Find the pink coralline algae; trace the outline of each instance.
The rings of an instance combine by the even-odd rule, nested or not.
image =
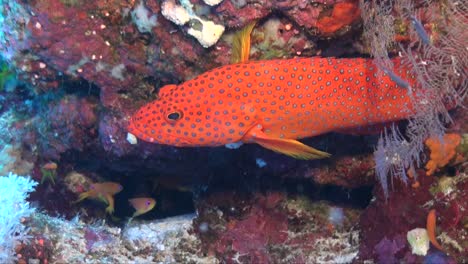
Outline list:
[[[86,249],[89,251],[93,249],[93,246],[97,246],[100,243],[106,244],[112,242],[112,238],[111,235],[107,234],[104,231],[100,230],[96,230],[95,228],[89,227],[91,228],[85,228],[84,233],[84,237],[86,241]]]
[[[226,245],[231,245],[231,249],[241,255],[247,255],[251,256],[250,261],[262,263],[271,261],[267,253],[268,246],[271,245],[284,243],[288,237],[287,230],[287,219],[286,215],[270,207],[274,207],[276,202],[271,202],[269,205],[267,201],[257,201],[258,203],[251,209],[247,218],[239,220],[233,219],[227,223],[225,233],[220,237],[219,246],[216,250],[219,253],[227,251]]]
[[[123,122],[121,118],[116,117],[116,116],[104,113],[101,117],[98,130],[99,134],[100,143],[106,152],[111,153],[116,156],[119,157],[129,153],[132,147],[127,141],[126,137],[128,132],[122,127],[121,123]]]
[[[137,51],[146,50],[143,41],[135,41],[130,45],[120,41],[119,25],[110,23],[111,19],[115,18],[116,13],[121,13],[122,6],[114,3],[102,9],[91,3],[74,6],[67,6],[59,1],[36,1],[30,7],[35,14],[28,23],[28,28],[31,33],[30,46],[37,51],[36,53],[52,67],[57,70],[73,76],[79,76],[100,86],[102,103],[107,106],[118,106],[119,100],[126,101],[116,93],[139,79],[136,73],[143,74],[149,74],[151,69],[138,63],[146,60],[145,54]],[[134,51],[129,55],[129,51]]]
[[[206,230],[199,229],[200,235],[203,241],[207,242],[208,251],[220,256],[224,255],[225,261],[230,258],[234,258],[236,254],[243,256],[247,261],[263,263],[271,261],[270,257],[269,248],[271,245],[284,243],[287,238],[287,231],[288,227],[286,214],[281,213],[280,209],[274,207],[279,207],[284,198],[281,194],[270,194],[269,197],[259,196],[254,204],[250,204],[249,200],[243,200],[235,201],[235,193],[227,195],[223,200],[218,200],[215,195],[202,203],[214,203],[217,199],[221,208],[226,208],[228,213],[227,218],[217,219],[210,215],[210,208],[204,206],[201,208],[203,213],[196,222],[199,226],[204,225],[211,227]],[[222,229],[212,228],[222,223]],[[238,215],[245,215],[238,220]]]
[[[15,263],[24,264],[31,262],[32,258],[38,261],[38,263],[46,264],[50,263],[50,260],[53,254],[53,245],[51,241],[40,234],[35,234],[28,244],[21,244],[17,246],[16,251],[18,259]]]
[[[390,261],[395,260],[409,262],[421,262],[426,258],[412,254],[408,243],[401,242],[401,237],[405,238],[408,231],[418,227],[425,228],[427,215],[430,209],[435,209],[438,213],[436,236],[445,232],[441,244],[445,252],[440,252],[434,246],[430,249],[428,256],[435,253],[446,254],[447,264],[466,259],[467,255],[466,250],[460,250],[464,242],[463,232],[459,232],[463,225],[461,212],[468,208],[467,200],[468,196],[467,188],[468,182],[466,174],[461,173],[450,177],[434,178],[438,176],[426,176],[423,170],[418,170],[418,177],[421,186],[413,189],[399,181],[394,181],[393,190],[386,200],[381,189],[377,187],[376,200],[369,205],[361,216],[360,223],[363,241],[360,247],[359,259],[378,259],[382,261]]]
[[[48,103],[48,111],[40,113],[41,118],[35,120],[35,125],[37,142],[41,149],[43,159],[59,160],[61,154],[68,150],[72,150],[82,151],[91,146],[97,135],[96,125],[98,119],[96,114],[96,110],[97,103],[89,99],[76,97],[78,96],[64,96],[58,101]]]
[[[299,0],[297,1],[245,1],[245,5],[240,6],[231,1],[224,1],[215,9],[219,14],[228,27],[240,27],[247,24],[250,21],[263,18],[270,14],[273,11],[281,12],[293,22],[315,35],[326,37],[331,35],[343,27],[348,26],[359,20],[359,11],[357,1],[351,1],[347,2],[341,1],[316,1],[312,2],[308,1]],[[322,17],[328,17],[329,10],[334,10],[333,14],[330,20],[334,20],[334,26],[330,26],[332,25]],[[333,6],[337,6],[336,11]]]
[[[332,242],[331,233],[338,235],[348,230],[357,216],[356,211],[345,208],[342,209],[342,221],[335,227],[334,220],[329,217],[334,208],[324,203],[307,201],[307,198],[294,197],[286,197],[284,193],[278,192],[272,192],[264,195],[257,194],[252,197],[246,196],[239,193],[224,193],[223,198],[218,194],[213,194],[200,201],[198,208],[199,216],[194,221],[195,232],[199,235],[206,251],[229,263],[236,261],[262,263],[274,263],[288,261],[295,263],[325,261],[331,261],[340,254],[347,255],[343,252],[349,249],[349,253],[357,249],[351,237],[343,237]],[[220,211],[212,211],[218,207]]]
[[[311,164],[302,164],[295,170],[282,175],[282,177],[289,178],[303,178],[310,179],[319,184],[324,185],[328,184],[341,186],[345,188],[355,188],[365,186],[372,186],[375,182],[375,177],[373,169],[375,165],[371,154],[365,154],[363,155],[333,157],[330,161],[325,163],[320,166],[315,166]]]

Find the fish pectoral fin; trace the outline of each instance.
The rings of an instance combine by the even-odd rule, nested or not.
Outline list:
[[[284,154],[297,159],[309,160],[316,159],[320,159],[327,158],[331,156],[331,154],[321,151],[306,145],[296,140],[292,139],[286,139],[270,137],[268,136],[260,130],[252,131],[252,140],[263,147],[274,151],[280,153]]]

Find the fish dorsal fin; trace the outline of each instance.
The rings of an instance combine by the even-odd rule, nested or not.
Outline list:
[[[232,50],[231,63],[236,63],[245,62],[249,60],[250,49],[251,45],[251,34],[257,22],[256,19],[234,34],[232,46]]]
[[[271,137],[267,135],[262,131],[261,126],[256,126],[250,130],[246,136],[252,141],[260,145],[265,148],[272,150],[276,152],[284,154],[297,159],[309,160],[327,158],[331,156],[329,153],[323,152],[308,146],[296,140],[292,139],[287,139],[281,138]]]

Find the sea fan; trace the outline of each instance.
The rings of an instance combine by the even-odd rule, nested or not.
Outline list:
[[[390,58],[390,49],[394,55],[400,56],[405,66],[417,78],[418,84],[414,89],[412,95],[415,114],[410,120],[404,136],[394,127],[387,130],[382,135],[375,152],[376,173],[386,196],[388,196],[388,176],[407,181],[406,170],[413,170],[421,165],[420,153],[424,150],[424,141],[430,137],[443,138],[447,124],[452,122],[448,110],[458,106],[462,106],[468,90],[468,52],[466,48],[468,35],[464,26],[467,22],[466,14],[468,6],[466,1],[448,2],[444,5],[431,1],[423,1],[419,3],[416,10],[411,0],[395,0],[383,1],[375,0],[365,1],[361,0],[361,6],[364,24],[364,37],[377,64],[383,73],[394,70]],[[412,41],[404,45],[395,43],[395,22],[405,25]],[[431,36],[426,32],[421,20],[423,16],[426,25],[432,25]]]
[[[408,142],[402,135],[397,127],[393,126],[390,128],[385,130],[378,142],[376,150],[374,153],[374,157],[376,166],[376,175],[381,185],[385,195],[387,198],[389,193],[388,184],[388,177],[392,175],[391,180],[395,177],[400,179],[407,184],[408,179],[407,174],[407,169],[414,170],[415,166],[419,166],[421,161],[420,153],[423,152],[419,144]]]

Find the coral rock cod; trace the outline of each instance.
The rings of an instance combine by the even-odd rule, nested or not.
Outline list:
[[[266,148],[297,158],[305,159],[322,158],[330,155],[305,145],[296,140],[331,132],[354,132],[363,127],[393,122],[411,117],[413,110],[412,99],[407,90],[397,85],[390,76],[383,74],[378,79],[377,66],[369,59],[343,59],[314,57],[282,60],[256,61],[224,66],[209,71],[179,85],[167,85],[160,89],[158,99],[144,106],[132,117],[128,130],[137,137],[146,141],[175,146],[219,146],[236,142],[257,143]],[[395,60],[395,73],[411,84],[415,82],[414,77]]]
[[[393,72],[383,71],[379,72],[372,59],[356,58],[346,59],[314,57],[257,61],[248,61],[219,67],[204,73],[193,79],[178,85],[167,85],[161,88],[157,99],[142,107],[131,119],[128,131],[144,141],[182,147],[219,146],[234,143],[256,143],[268,149],[300,159],[313,159],[329,157],[328,153],[317,150],[296,140],[332,132],[359,133],[364,128],[376,127],[410,117],[414,111],[413,101],[417,95],[410,92],[416,80],[398,58],[393,60],[395,66]],[[250,49],[241,48],[244,58]],[[403,85],[397,80],[406,80]]]

